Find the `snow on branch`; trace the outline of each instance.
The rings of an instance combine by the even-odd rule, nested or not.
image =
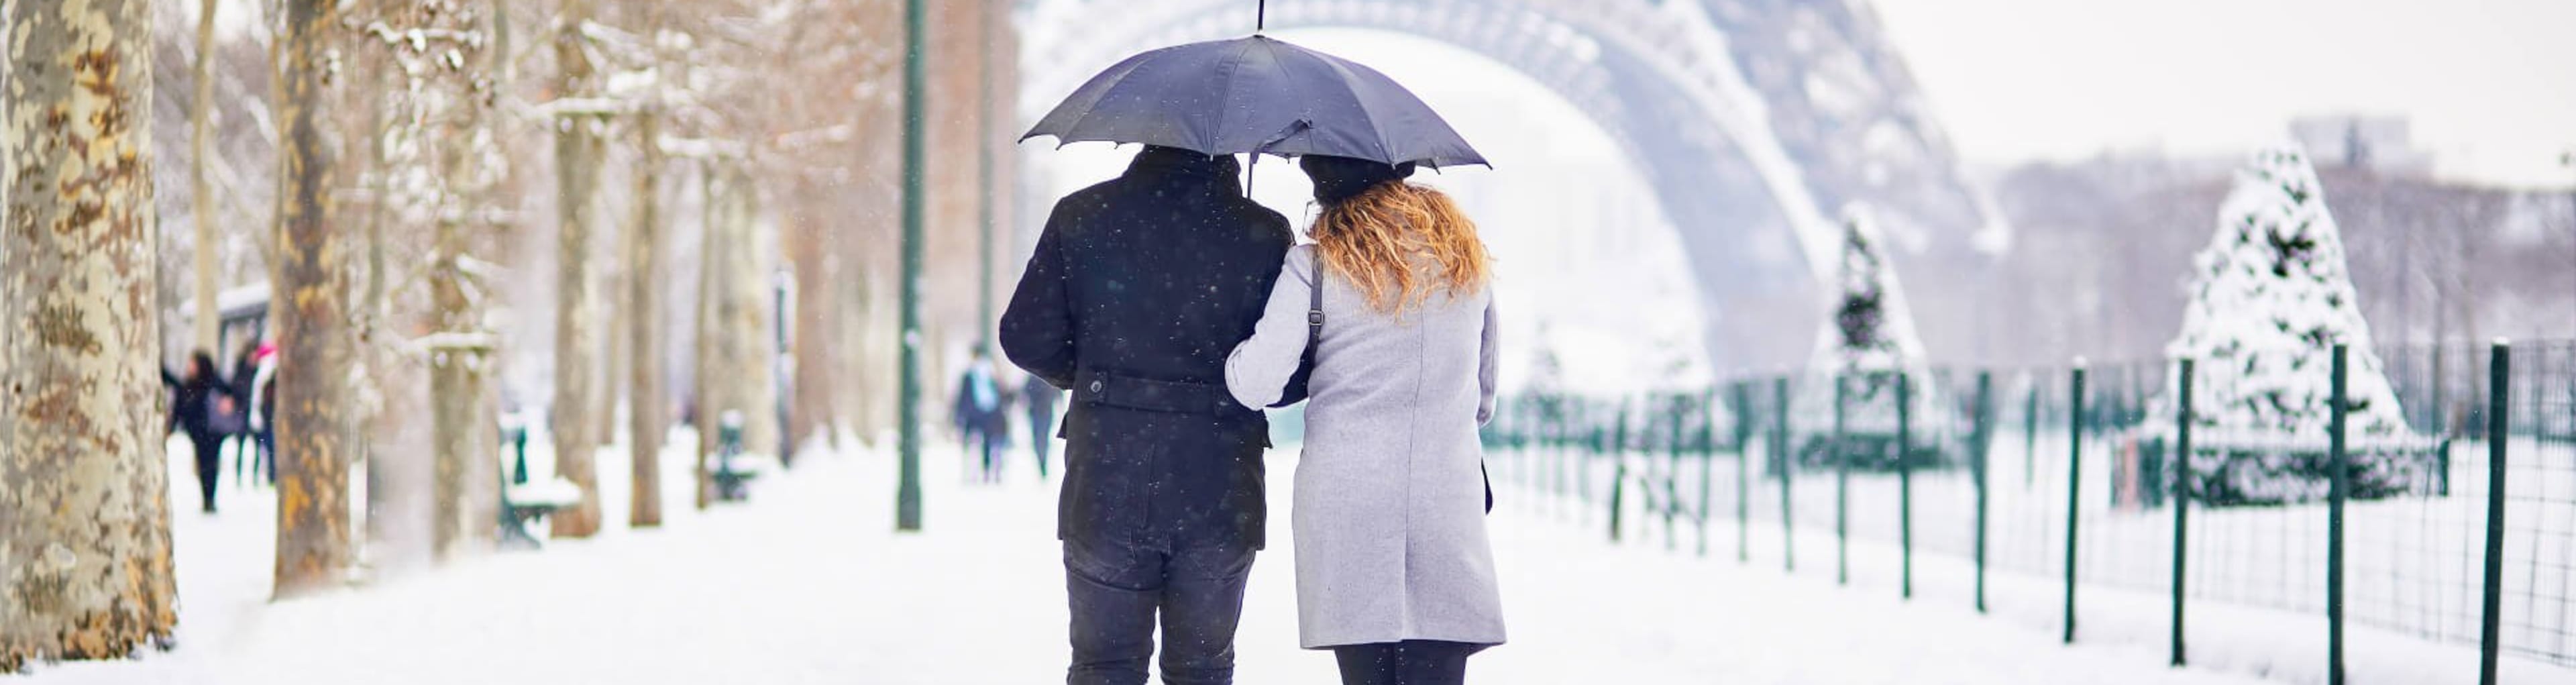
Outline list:
[[[796,149],[824,143],[845,143],[856,139],[857,127],[853,124],[844,123],[819,128],[788,132],[777,136],[772,140],[775,146],[782,149]]]
[[[487,351],[497,347],[498,337],[488,332],[437,332],[412,339],[409,343],[411,347],[421,351]]]
[[[536,105],[531,109],[534,115],[541,118],[579,116],[612,117],[631,112],[633,108],[632,103],[613,98],[598,98],[564,97]]]
[[[747,146],[737,141],[714,139],[664,136],[657,139],[657,144],[665,154],[675,157],[695,159],[737,159],[748,155]]]

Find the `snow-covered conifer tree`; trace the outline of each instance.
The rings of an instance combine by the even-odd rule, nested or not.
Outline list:
[[[2196,256],[2183,326],[2167,353],[2196,360],[2193,474],[2196,494],[2213,503],[2285,502],[2324,498],[2329,486],[2323,460],[2331,417],[2331,357],[2334,344],[2348,345],[2348,434],[2353,497],[2384,496],[2423,483],[2428,473],[2421,441],[2407,428],[2359,308],[2335,221],[2326,206],[2316,174],[2302,151],[2286,146],[2261,151],[2236,175],[2235,186],[2221,208],[2212,242]],[[2167,418],[2149,426],[2171,426],[2169,402],[2157,413]]]
[[[1939,461],[1933,429],[1947,423],[1933,420],[1934,392],[1904,299],[1902,289],[1884,252],[1882,239],[1867,209],[1855,204],[1844,209],[1842,248],[1837,263],[1836,296],[1792,405],[1803,463],[1831,464],[1828,455],[1839,452],[1857,468],[1894,468],[1898,418],[1899,376],[1907,378],[1911,395],[1913,457],[1917,466]],[[1836,378],[1842,378],[1843,443],[1837,448],[1832,445]]]

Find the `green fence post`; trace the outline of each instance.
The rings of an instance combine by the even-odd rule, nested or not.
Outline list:
[[[1667,460],[1668,466],[1664,473],[1663,517],[1668,551],[1676,549],[1677,543],[1676,518],[1679,512],[1678,483],[1683,454],[1685,450],[1683,420],[1687,410],[1688,395],[1676,393],[1673,398],[1668,427]]]
[[[2068,430],[2069,436],[2069,470],[2067,528],[2064,574],[2063,642],[2071,644],[2074,639],[2077,621],[2077,568],[2080,514],[2081,446],[2085,400],[2086,370],[2080,357],[2071,374]]]
[[[1734,430],[1734,442],[1738,468],[1736,484],[1736,516],[1738,524],[1738,554],[1740,563],[1749,563],[1749,536],[1750,444],[1755,418],[1752,414],[1750,381],[1738,381],[1733,387],[1735,413]]]
[[[2178,387],[2174,450],[2169,461],[2173,470],[2171,499],[2174,510],[2174,541],[2172,550],[2170,664],[2177,667],[2185,665],[2185,637],[2187,522],[2190,499],[2191,465],[2191,440],[2195,414],[2194,390],[2195,376],[2195,361],[2186,357],[2178,362]]]
[[[1788,419],[1789,408],[1788,404],[1790,379],[1785,375],[1774,379],[1774,428],[1775,436],[1770,445],[1778,472],[1781,494],[1784,570],[1794,571],[1794,535],[1792,499],[1792,478],[1790,438]]]
[[[1992,378],[1990,370],[1979,370],[1977,379],[1971,463],[1976,493],[1974,560],[1975,564],[1975,608],[1981,614],[1986,612],[1986,585],[1989,495],[1989,453],[1993,435]]]
[[[1704,559],[1708,550],[1708,523],[1711,513],[1712,473],[1714,466],[1714,429],[1716,392],[1714,386],[1702,391],[1699,408],[1703,418],[1697,443],[1700,460],[1700,491],[1698,515],[1699,540],[1698,553]]]
[[[2510,345],[2499,339],[2491,348],[2488,411],[2488,459],[2487,513],[2483,571],[2480,685],[2497,685],[2500,639],[2501,586],[2506,510],[2508,439]]]
[[[1626,462],[1630,399],[1622,398],[1615,416],[1616,423],[1609,431],[1606,453],[1614,463],[1612,487],[1608,501],[1610,509],[1608,515],[1611,542],[1616,543],[1622,540],[1623,504],[1625,485],[1628,480]]]
[[[1563,511],[1570,488],[1574,422],[1578,408],[1572,396],[1560,395],[1554,421],[1555,425],[1552,454],[1553,492],[1557,511]]]
[[[1583,424],[1592,427],[1592,437],[1585,441],[1574,459],[1574,487],[1581,496],[1577,502],[1582,502],[1582,520],[1592,520],[1592,461],[1602,456],[1602,440],[1611,440],[1596,417],[1587,417]],[[1603,415],[1597,407],[1592,407],[1592,402],[1584,402],[1585,415]]]
[[[2035,485],[2036,461],[2036,436],[2039,425],[2041,380],[2035,375],[2032,379],[2026,401],[2025,416],[2025,453],[2024,486],[2026,492]]]
[[[1913,579],[1911,520],[1911,420],[1910,405],[1912,390],[1909,374],[1901,366],[1897,376],[1896,394],[1898,419],[1896,455],[1900,489],[1900,544],[1901,566],[1901,596],[1908,599],[1912,597]]]
[[[1837,584],[1848,585],[1848,461],[1844,444],[1847,437],[1847,425],[1848,377],[1838,370],[1834,377],[1832,420],[1830,438],[1826,444],[1825,457],[1832,462],[1835,473],[1835,516],[1834,527],[1837,546]]]
[[[2329,486],[2327,605],[2329,634],[2329,685],[2342,685],[2344,681],[2344,601],[2345,557],[2344,512],[2348,491],[2346,428],[2348,419],[2347,384],[2348,346],[2339,342],[2332,349],[2329,405],[2330,417],[2328,449]]]

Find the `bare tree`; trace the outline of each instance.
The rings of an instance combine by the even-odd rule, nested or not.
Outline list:
[[[667,76],[662,54],[665,9],[661,0],[642,0],[653,82],[637,114],[633,133],[642,158],[635,173],[635,221],[627,234],[628,334],[630,439],[633,469],[630,525],[640,528],[661,524],[660,457],[668,427],[663,381],[665,359],[662,342],[663,304],[660,296],[665,268],[662,262],[662,181],[665,162],[660,143],[663,81]]]
[[[155,243],[150,141],[152,104],[149,0],[99,0],[73,11],[56,3],[8,4],[8,74],[0,155],[7,179],[5,222],[0,227],[0,311],[0,383],[0,488],[0,673],[18,671],[30,659],[111,659],[172,635],[176,618],[166,474],[163,464],[153,263]]]
[[[197,347],[218,352],[220,320],[216,298],[219,242],[215,222],[214,195],[210,178],[213,98],[214,90],[213,64],[217,50],[214,39],[218,0],[201,0],[194,59],[194,96],[190,104],[191,138],[191,208],[193,235],[194,309],[192,337]]]
[[[338,585],[352,561],[348,484],[353,423],[349,375],[353,354],[348,327],[349,274],[342,253],[346,246],[333,201],[338,147],[328,122],[329,94],[338,87],[332,68],[332,31],[340,25],[340,4],[334,0],[287,0],[280,50],[284,68],[282,110],[284,150],[280,175],[284,191],[272,280],[279,294],[277,313],[282,364],[276,378],[276,444],[280,503],[276,550],[276,594],[283,598]]]
[[[488,547],[496,529],[497,449],[496,417],[488,384],[495,337],[483,323],[487,267],[472,255],[490,232],[489,200],[510,161],[498,152],[486,117],[496,91],[497,52],[490,47],[487,28],[501,18],[477,0],[447,0],[393,5],[363,29],[390,53],[406,85],[397,99],[404,114],[393,131],[400,169],[386,170],[407,181],[397,184],[407,223],[424,222],[433,225],[435,237],[427,260],[434,332],[418,342],[428,358],[428,396],[432,421],[431,549],[435,558],[450,559]]]
[[[594,352],[601,341],[600,298],[589,262],[600,164],[606,152],[596,73],[581,29],[590,19],[589,0],[564,0],[552,38],[556,61],[555,143],[560,237],[555,387],[551,421],[558,473],[581,489],[582,501],[572,510],[558,513],[551,522],[554,536],[587,537],[599,530],[601,515],[595,464],[599,422],[593,414],[601,400]]]

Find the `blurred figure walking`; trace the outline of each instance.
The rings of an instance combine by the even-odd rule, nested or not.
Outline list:
[[[271,343],[264,343],[258,348],[256,369],[249,384],[248,432],[255,444],[254,470],[262,474],[265,484],[273,486],[276,481],[276,466],[274,460],[275,406],[275,376],[278,364],[275,345]],[[237,457],[238,462],[245,457]]]
[[[233,372],[228,382],[234,398],[240,398],[235,415],[243,429],[234,432],[236,487],[250,485],[249,475],[264,474],[265,481],[273,484],[273,467],[266,464],[269,433],[266,418],[261,414],[262,384],[274,371],[275,345],[254,339],[245,344],[234,361]]]
[[[1024,410],[1036,463],[1036,469],[1042,481],[1047,480],[1049,472],[1048,462],[1056,431],[1056,407],[1063,392],[1035,374],[1025,374],[1019,400]]]
[[[1006,403],[994,375],[994,365],[988,352],[979,346],[959,382],[952,421],[960,432],[961,442],[966,443],[969,460],[980,457],[979,472],[981,482],[999,483],[999,450],[1009,444],[1009,428],[1005,410]]]
[[[216,513],[216,487],[220,473],[220,447],[226,436],[237,427],[233,405],[238,401],[236,391],[219,376],[217,364],[210,353],[201,349],[192,353],[183,375],[174,375],[165,368],[161,373],[164,384],[175,391],[168,431],[185,431],[193,446],[203,513]]]

